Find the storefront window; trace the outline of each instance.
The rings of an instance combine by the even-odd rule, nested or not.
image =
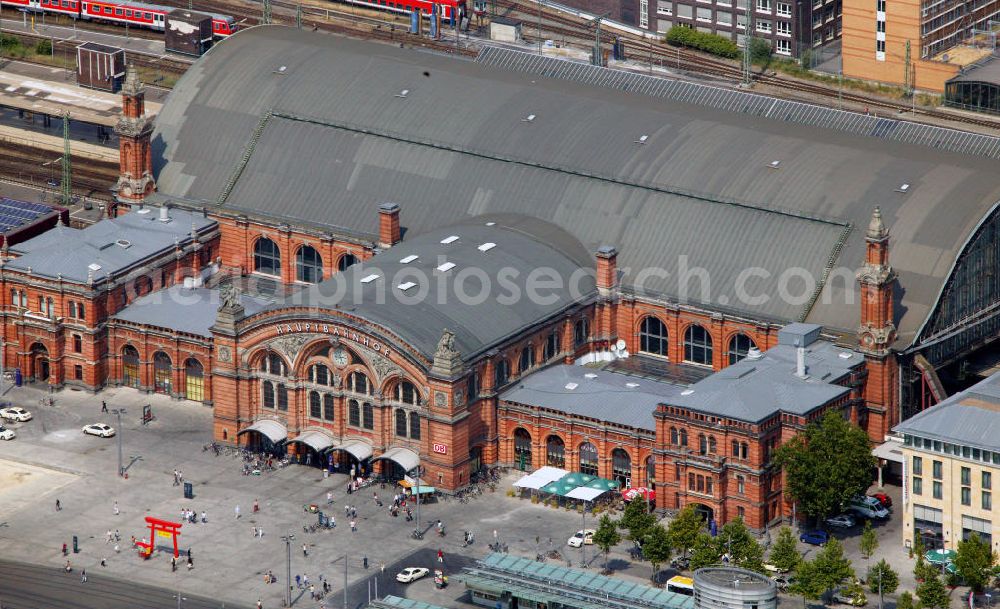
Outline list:
[[[579,472],[594,476],[598,476],[598,452],[596,446],[589,442],[582,443],[579,448],[580,464]]]
[[[549,436],[546,444],[547,448],[547,454],[546,461],[547,465],[555,467],[564,467],[565,463],[565,446],[563,441],[559,436]]]

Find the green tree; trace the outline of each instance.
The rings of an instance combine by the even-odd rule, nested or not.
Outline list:
[[[921,609],[946,609],[949,605],[950,600],[947,589],[935,572],[917,586],[916,594],[920,601],[920,605]]]
[[[881,596],[879,606],[883,606],[883,599],[884,595],[893,593],[897,588],[899,583],[899,576],[884,559],[883,559],[868,569],[867,578],[870,591]]]
[[[648,504],[644,498],[636,498],[627,504],[622,516],[618,522],[618,527],[628,532],[627,538],[632,541],[641,543],[643,541],[650,530],[657,522],[656,517],[649,513]]]
[[[702,518],[695,510],[694,505],[690,504],[682,509],[668,525],[668,531],[673,549],[686,557],[688,553],[693,547],[699,535],[704,530],[704,522]]]
[[[820,421],[812,423],[803,431],[776,450],[775,463],[786,472],[786,493],[794,499],[802,512],[814,518],[821,519],[840,510],[853,496],[864,492],[869,484],[872,469],[876,466],[876,461],[871,452],[871,443],[866,433],[859,427],[849,422],[836,410],[831,410]]]
[[[694,544],[690,557],[690,561],[689,568],[693,571],[701,568],[718,564],[720,560],[720,556],[717,545],[712,537],[706,533],[700,533]]]
[[[769,557],[770,563],[783,572],[794,571],[797,566],[802,559],[799,553],[794,535],[791,529],[787,526],[781,528],[773,545],[772,545]]]
[[[914,605],[913,598],[912,594],[908,591],[904,591],[898,596],[896,604],[896,609],[914,609]]]
[[[854,571],[849,560],[844,556],[843,547],[838,539],[832,538],[827,544],[816,556],[812,561],[803,561],[796,571],[796,583],[792,588],[794,593],[813,600],[821,598],[826,593],[843,584],[843,581],[854,579]]]
[[[621,536],[614,521],[607,515],[603,515],[600,519],[598,527],[593,537],[594,544],[604,553],[605,559],[604,570],[608,572],[608,559],[611,548],[617,545],[621,540]]]
[[[977,535],[972,535],[967,540],[959,542],[954,563],[958,574],[964,582],[976,592],[980,592],[989,580],[993,566],[997,561],[997,555],[991,551],[990,546]]]
[[[48,39],[42,39],[36,44],[35,49],[36,54],[41,55],[52,55],[53,51],[52,42]]]
[[[657,583],[657,576],[660,570],[660,566],[670,560],[672,550],[670,537],[666,529],[661,524],[656,524],[650,528],[642,548],[643,557],[651,563],[652,567],[652,574],[651,578],[654,584]]]
[[[875,532],[871,525],[870,520],[866,520],[862,532],[859,543],[860,551],[867,562],[875,553],[878,547],[879,543]]]
[[[763,562],[764,549],[747,528],[741,518],[737,518],[725,524],[719,532],[715,540],[717,545],[717,555],[729,555],[729,564],[760,573],[764,573]]]
[[[772,51],[771,42],[766,39],[754,37],[749,38],[751,60],[755,63],[766,63],[771,59]]]

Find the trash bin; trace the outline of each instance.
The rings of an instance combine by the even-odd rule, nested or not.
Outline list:
[[[72,543],[73,553],[79,553],[78,541],[78,537],[77,535],[73,535],[72,539]]]
[[[193,484],[189,482],[184,482],[183,487],[184,499],[193,499]]]

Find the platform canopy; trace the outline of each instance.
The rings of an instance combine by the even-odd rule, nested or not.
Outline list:
[[[239,431],[237,436],[251,431],[255,431],[263,435],[276,444],[283,441],[287,438],[287,428],[280,422],[268,419],[263,419],[255,422],[250,426]]]
[[[372,456],[373,450],[371,445],[361,440],[350,440],[338,446],[333,447],[334,450],[341,450],[347,452],[360,461],[364,461]]]
[[[306,445],[319,453],[330,448],[335,444],[334,438],[327,433],[321,431],[311,430],[303,433],[288,442],[298,442]]]
[[[393,447],[377,457],[379,459],[387,459],[396,463],[402,467],[405,472],[409,472],[418,467],[420,460],[418,454],[411,450],[400,447]]]

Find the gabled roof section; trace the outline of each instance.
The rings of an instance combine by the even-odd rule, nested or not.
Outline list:
[[[922,411],[895,427],[893,431],[950,443],[981,448],[994,452],[1000,452],[1000,436],[997,432],[1000,427],[1000,373],[993,375],[965,390],[955,394],[938,404]]]

